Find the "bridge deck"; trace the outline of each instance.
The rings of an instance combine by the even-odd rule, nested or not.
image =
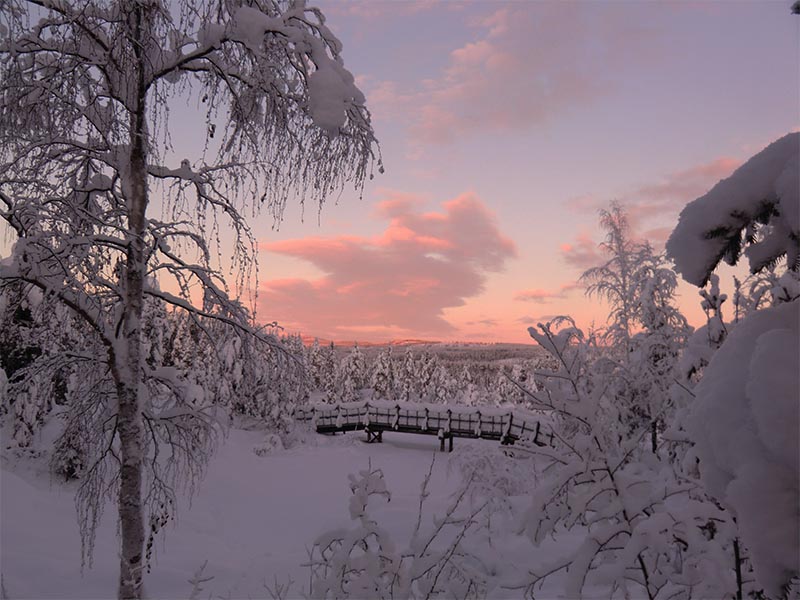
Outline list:
[[[449,440],[449,449],[452,450],[452,441],[454,437],[496,440],[505,445],[512,444],[523,437],[530,437],[535,444],[545,445],[545,438],[552,443],[552,434],[546,436],[541,429],[540,417],[520,410],[501,411],[494,408],[439,405],[423,405],[412,403],[394,403],[383,401],[328,405],[308,405],[295,408],[295,420],[312,422],[318,433],[331,433],[361,430],[367,431],[367,442],[381,442],[383,431],[391,431],[438,436],[443,451],[445,440]]]

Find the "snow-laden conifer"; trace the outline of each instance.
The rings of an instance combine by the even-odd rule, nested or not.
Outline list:
[[[372,397],[375,399],[394,400],[395,380],[391,346],[389,346],[381,351],[374,363],[371,377]]]

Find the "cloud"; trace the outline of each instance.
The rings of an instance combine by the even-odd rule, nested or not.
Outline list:
[[[597,244],[587,232],[581,232],[572,243],[564,243],[560,245],[559,249],[562,259],[570,265],[583,271],[599,264],[603,261],[603,257]]]
[[[634,239],[646,240],[657,249],[661,248],[670,234],[680,211],[687,203],[704,194],[720,180],[730,175],[742,163],[738,158],[720,157],[711,161],[666,174],[657,181],[637,185],[616,198],[625,209],[630,227],[631,235]],[[565,262],[583,271],[603,263],[604,257],[597,244],[588,232],[582,232],[570,243],[561,244],[560,253]],[[610,206],[610,199],[602,199],[588,195],[574,197],[567,201],[568,208],[578,213],[595,213]]]
[[[545,323],[555,319],[558,315],[545,314],[540,316],[523,316],[519,318],[515,319],[515,322],[520,323],[524,325],[535,325],[539,323]]]
[[[576,282],[561,285],[559,289],[554,291],[550,290],[537,289],[525,290],[519,292],[514,296],[514,300],[542,304],[548,303],[554,299],[564,299],[569,291],[582,287]]]
[[[741,160],[730,157],[719,157],[709,162],[669,173],[654,182],[648,182],[634,186],[616,198],[625,208],[633,237],[649,240],[655,246],[661,245],[667,238],[672,229],[664,223],[674,224],[680,211],[687,203],[704,194],[720,180],[727,177],[741,164]],[[588,195],[568,199],[567,204],[573,211],[580,213],[597,212],[601,209],[608,208],[612,199],[602,199]]]
[[[712,161],[668,174],[656,182],[643,184],[623,196],[622,201],[627,208],[629,221],[633,231],[643,233],[646,222],[654,219],[667,217],[672,222],[683,207],[689,202],[704,194],[720,180],[729,176],[741,164],[740,160],[729,157],[721,157]],[[655,241],[664,242],[670,231],[666,231],[666,236]]]
[[[531,3],[504,6],[483,17],[472,20],[475,37],[449,53],[448,62],[436,77],[424,80],[417,88],[404,88],[395,81],[371,82],[366,91],[372,111],[378,119],[384,114],[393,118],[404,115],[414,143],[449,143],[471,134],[518,131],[533,127],[577,106],[589,103],[613,88],[611,76],[623,62],[642,61],[644,52],[633,51],[646,36],[644,31],[631,25],[626,13],[614,7],[603,6],[601,10],[587,4],[555,3]]]
[[[492,327],[496,327],[500,324],[496,319],[492,319],[486,318],[488,319],[484,319],[466,322],[465,325],[478,326]]]
[[[463,194],[442,204],[440,212],[422,212],[420,199],[388,191],[374,212],[375,218],[389,221],[385,231],[374,237],[349,236],[313,237],[261,244],[261,248],[270,252],[308,261],[326,274],[317,280],[285,279],[263,282],[259,298],[259,313],[279,320],[284,326],[311,334],[335,338],[357,334],[375,339],[388,330],[397,335],[433,336],[454,333],[455,327],[443,318],[443,309],[463,305],[466,299],[481,293],[488,273],[501,271],[509,258],[516,256],[515,244],[500,232],[494,216],[475,194]]]

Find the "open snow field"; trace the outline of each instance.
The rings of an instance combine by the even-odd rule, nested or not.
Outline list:
[[[308,592],[309,570],[301,566],[307,559],[307,550],[319,534],[336,527],[351,526],[347,506],[350,494],[347,476],[372,465],[383,470],[392,497],[390,503],[376,502],[373,513],[399,544],[407,542],[416,519],[420,486],[434,453],[437,457],[425,515],[442,514],[461,479],[456,469],[447,469],[450,457],[473,444],[497,445],[489,441],[458,439],[452,455],[439,453],[436,437],[386,433],[383,444],[363,444],[363,432],[331,437],[308,434],[307,443],[261,456],[252,451],[264,441],[264,432],[232,429],[210,464],[208,472],[190,505],[185,499],[180,505],[177,521],[167,526],[166,536],[158,537],[156,562],[146,580],[147,594],[155,598],[186,598],[192,589],[187,581],[205,561],[209,562],[203,576],[214,576],[203,588],[200,598],[269,598],[264,582],[295,580],[289,597],[297,598]],[[116,595],[118,565],[114,507],[109,505],[98,531],[93,567],[80,572],[80,543],[73,502],[75,484],[65,485],[51,479],[39,462],[22,460],[14,464],[7,458],[3,460],[1,476],[0,567],[8,598],[110,598]],[[511,592],[499,597],[514,597]]]

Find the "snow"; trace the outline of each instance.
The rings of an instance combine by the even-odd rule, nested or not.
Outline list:
[[[688,204],[681,213],[678,224],[666,244],[667,253],[675,262],[676,268],[688,282],[701,287],[705,284],[708,275],[723,257],[728,240],[746,228],[750,229],[757,216],[767,204],[773,204],[778,214],[771,216],[769,228],[762,228],[763,238],[750,244],[745,251],[752,269],[756,269],[772,257],[786,253],[790,265],[797,258],[798,246],[797,238],[800,233],[800,132],[787,135],[773,143],[741,166],[729,177],[716,184],[708,193]],[[709,233],[715,231],[724,234],[710,238]]]
[[[316,125],[331,135],[335,135],[346,122],[346,112],[348,104],[353,102],[363,104],[364,98],[360,91],[355,87],[353,75],[333,60],[327,60],[308,77],[309,103],[309,110]]]
[[[308,443],[283,451],[277,450],[260,457],[252,451],[263,446],[263,432],[232,430],[227,440],[210,464],[209,471],[191,505],[181,501],[177,519],[156,542],[156,562],[146,580],[147,593],[154,597],[175,598],[188,596],[192,588],[186,581],[207,560],[209,564],[202,575],[215,577],[204,586],[202,597],[262,598],[268,596],[262,584],[291,577],[296,583],[289,597],[298,597],[307,590],[308,570],[300,566],[307,561],[306,549],[326,530],[350,526],[348,507],[351,496],[348,475],[366,469],[369,462],[384,472],[392,501],[371,511],[396,540],[407,538],[415,523],[419,486],[439,445],[435,438],[384,433],[384,444],[362,444],[363,434],[330,437],[309,434]],[[114,533],[114,507],[108,506],[98,533],[93,567],[80,574],[80,545],[73,501],[74,487],[50,481],[47,475],[4,460],[1,475],[0,552],[4,585],[11,598],[107,598],[115,596],[118,572],[118,542]],[[446,460],[436,460],[427,502],[433,512],[441,513],[461,478],[448,474]]]
[[[579,529],[544,541],[537,552],[518,528],[518,521],[500,507],[527,506],[532,483],[530,461],[508,459],[497,444],[480,440],[460,440],[452,454],[438,452],[439,441],[434,437],[385,432],[383,444],[366,444],[363,433],[330,436],[302,433],[303,443],[284,449],[265,432],[234,429],[210,463],[208,473],[190,505],[184,496],[179,500],[177,517],[156,540],[154,565],[145,578],[146,594],[153,598],[187,598],[192,590],[189,580],[207,560],[207,566],[199,578],[214,577],[202,585],[201,598],[269,598],[264,583],[295,581],[287,597],[298,598],[308,594],[309,570],[304,566],[313,543],[351,530],[369,490],[384,496],[387,501],[369,501],[369,514],[387,541],[399,549],[409,549],[416,526],[422,482],[430,469],[420,533],[424,540],[446,516],[465,477],[475,472],[477,487],[464,502],[462,514],[483,505],[488,495],[496,504],[491,514],[492,535],[479,528],[464,539],[465,547],[486,570],[489,598],[521,597],[523,590],[504,587],[527,580],[528,569],[580,542],[583,532]],[[115,596],[119,565],[113,506],[108,506],[98,531],[93,566],[81,574],[78,530],[73,502],[75,486],[50,479],[44,459],[22,459],[6,453],[0,466],[0,561],[5,589],[10,598],[109,598]],[[558,597],[565,579],[558,574],[537,593],[537,597]],[[447,534],[431,547],[433,558],[452,536]],[[368,471],[382,471],[386,486],[373,477],[362,478]],[[361,480],[365,488],[352,487]]]
[[[280,33],[297,46],[308,50],[314,66],[307,78],[308,100],[308,111],[315,124],[330,136],[336,136],[347,120],[347,110],[352,105],[365,105],[365,97],[355,84],[355,78],[341,63],[330,56],[327,47],[331,47],[336,53],[340,50],[341,44],[324,26],[320,26],[325,43],[293,24],[288,18],[293,10],[281,17],[272,17],[253,7],[243,6],[236,11],[230,30],[230,38],[241,42],[253,53],[260,54],[268,31]],[[218,44],[222,34],[218,31],[202,30],[201,44],[213,46]]]
[[[206,23],[198,32],[198,42],[200,46],[214,48],[219,46],[224,36],[225,30],[223,26],[215,23]]]
[[[261,11],[255,8],[247,6],[242,6],[236,11],[233,21],[233,32],[231,37],[240,41],[246,45],[252,52],[259,53],[264,43],[265,35],[267,31],[274,31],[283,32],[285,29],[282,19],[268,16]]]
[[[800,420],[800,369],[800,302],[794,301],[754,313],[738,325],[713,357],[696,389],[697,402],[689,422],[689,431],[696,444],[702,477],[709,493],[726,504],[737,516],[742,538],[751,552],[758,580],[766,587],[767,595],[778,596],[780,587],[793,574],[798,575],[800,560],[800,545],[797,534],[800,529],[800,446],[798,427]]]

